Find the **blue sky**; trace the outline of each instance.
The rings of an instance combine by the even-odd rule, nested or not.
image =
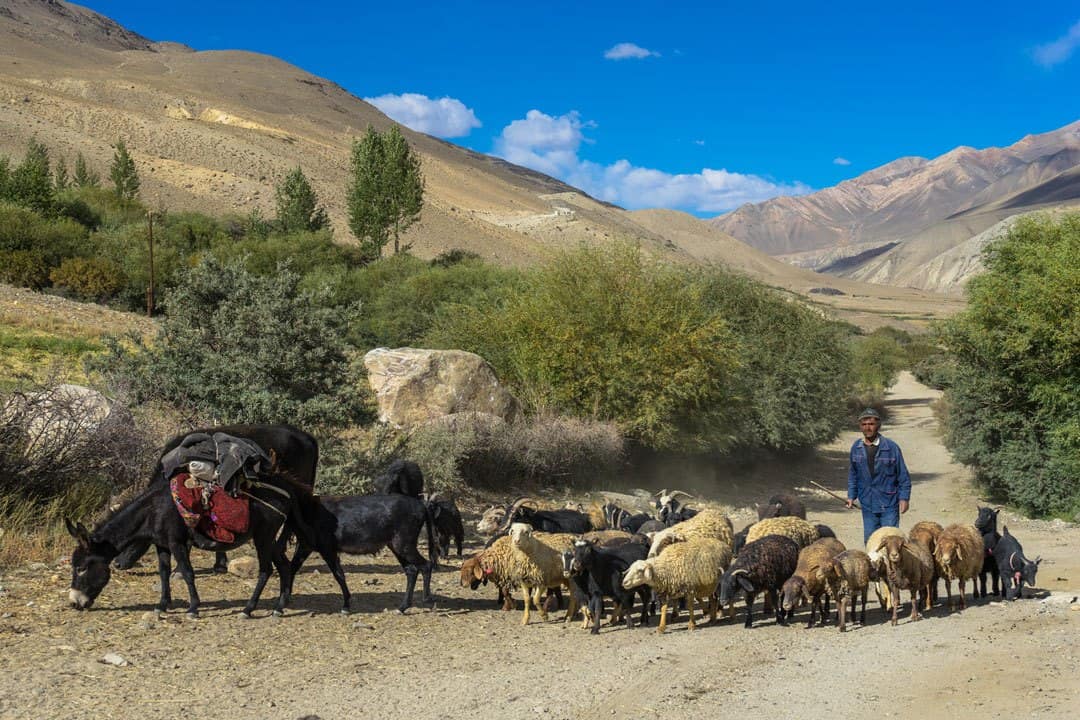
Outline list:
[[[150,38],[183,42],[197,49],[244,49],[276,55],[378,104],[398,120],[482,152],[492,152],[559,177],[627,207],[674,207],[707,216],[771,196],[826,187],[904,155],[936,156],[959,145],[1009,145],[1026,134],[1050,131],[1080,118],[1080,2],[909,2],[901,5],[865,3],[746,3],[574,2],[304,3],[188,0],[178,3],[89,0],[89,7]]]

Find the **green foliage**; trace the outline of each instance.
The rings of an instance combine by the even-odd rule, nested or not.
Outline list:
[[[743,366],[737,376],[738,396],[748,400],[738,433],[740,445],[786,450],[811,446],[834,437],[846,422],[844,398],[850,393],[852,363],[842,325],[824,320],[814,309],[790,300],[763,285],[743,276],[717,269],[696,272],[696,281],[705,286],[705,298],[709,308],[727,321],[738,337],[742,348]]]
[[[135,164],[127,149],[123,139],[118,139],[114,147],[114,154],[110,170],[110,178],[113,184],[116,196],[123,201],[132,201],[137,198],[140,186],[140,182]]]
[[[249,273],[239,262],[224,264],[209,256],[181,276],[163,302],[165,314],[158,337],[149,345],[137,338],[110,341],[108,356],[95,361],[94,368],[111,374],[132,387],[141,399],[156,397],[193,408],[198,414],[222,422],[287,422],[311,428],[334,428],[358,422],[365,411],[354,375],[350,371],[350,352],[342,337],[355,308],[330,309],[317,293],[300,289],[298,274],[283,266],[270,278]]]
[[[379,259],[384,248],[393,238],[395,254],[409,248],[400,246],[399,235],[418,219],[422,208],[424,183],[419,156],[414,153],[396,126],[383,133],[370,126],[362,138],[353,142],[351,160],[351,175],[347,193],[350,230],[359,241],[366,258],[370,260]]]
[[[79,153],[76,159],[73,180],[74,185],[80,188],[97,188],[100,184],[100,178],[99,174],[90,168],[83,155]]]
[[[1057,217],[1028,217],[1017,222],[1005,237],[985,248],[983,258],[987,271],[968,283],[969,308],[946,325],[944,338],[955,367],[948,389],[947,442],[957,460],[974,467],[978,478],[990,491],[1037,514],[1076,513],[1080,506],[1080,406],[1080,213]]]
[[[477,352],[490,361],[532,409],[616,422],[625,434],[656,449],[723,449],[731,445],[746,401],[736,391],[741,349],[738,340],[724,319],[708,310],[702,286],[686,282],[685,273],[646,258],[636,247],[618,246],[609,250],[583,249],[561,256],[549,267],[527,276],[521,290],[490,306],[456,308],[443,315],[431,339],[443,347],[457,347]]]
[[[50,164],[48,147],[32,138],[28,144],[25,156],[21,164],[13,170],[7,183],[7,198],[18,204],[31,209],[45,216],[50,215],[54,209],[55,194]]]
[[[55,268],[50,272],[49,277],[54,287],[67,290],[80,300],[102,302],[112,298],[126,283],[119,268],[108,259],[75,257],[63,260],[59,267]]]
[[[888,387],[895,383],[900,371],[909,366],[905,352],[896,337],[886,332],[876,331],[867,336],[855,337],[853,341],[853,366],[855,386],[858,392],[883,394]]]
[[[41,290],[49,283],[49,265],[37,251],[31,250],[0,250],[0,281],[8,284],[37,290]]]
[[[319,205],[317,195],[299,166],[287,175],[283,181],[276,187],[275,193],[277,214],[275,219],[280,230],[287,233],[302,231],[318,231],[329,227],[329,219],[325,209]]]
[[[44,218],[32,210],[7,203],[0,202],[0,250],[18,250],[31,251],[40,258],[50,267],[58,265],[63,258],[84,253],[88,250],[87,229],[78,223],[67,218]]]
[[[10,186],[11,178],[10,158],[6,156],[0,156],[0,201],[10,201],[12,198]]]
[[[57,161],[54,171],[54,188],[58,193],[67,189],[71,182],[64,157],[60,157]]]

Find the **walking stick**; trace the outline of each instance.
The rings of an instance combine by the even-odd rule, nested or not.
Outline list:
[[[816,482],[811,480],[810,483],[818,488],[822,490],[831,496],[842,502],[846,505],[847,499],[840,496],[826,488],[820,484]],[[858,508],[857,500],[852,502],[855,502],[854,508]]]

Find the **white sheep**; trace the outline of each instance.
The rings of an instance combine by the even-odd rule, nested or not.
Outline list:
[[[661,602],[660,621],[657,633],[663,633],[666,629],[668,607],[671,602],[682,598],[686,600],[689,616],[689,630],[695,629],[694,602],[696,598],[708,603],[708,610],[711,620],[715,621],[717,610],[715,591],[724,569],[731,563],[731,545],[715,538],[689,537],[678,539],[667,546],[660,555],[633,562],[624,574],[622,584],[625,589],[630,589],[646,584],[653,588]]]
[[[564,575],[562,553],[571,549],[577,536],[565,533],[549,533],[534,531],[532,527],[523,523],[513,523],[510,528],[510,539],[513,550],[512,559],[512,574],[516,583],[522,587],[525,603],[522,625],[528,624],[530,617],[530,604],[535,604],[543,620],[548,619],[546,610],[540,601],[540,595],[547,588],[570,587]],[[571,616],[576,613],[576,601],[571,592],[567,613]]]
[[[647,558],[657,557],[665,547],[682,539],[687,539],[695,537],[716,539],[726,545],[729,557],[734,546],[732,524],[725,514],[718,510],[706,508],[693,517],[656,533],[653,537],[651,546]]]

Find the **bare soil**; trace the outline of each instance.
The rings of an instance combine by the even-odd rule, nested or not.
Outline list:
[[[79,614],[66,605],[69,568],[63,563],[4,571],[0,587],[0,718],[238,718],[479,718],[722,717],[764,712],[775,718],[954,717],[959,714],[1057,718],[1074,717],[1080,705],[1080,562],[1074,550],[1080,542],[1080,527],[1064,523],[1028,520],[1003,512],[1002,517],[1030,555],[1044,557],[1034,597],[1010,603],[980,600],[951,615],[939,604],[920,622],[890,626],[872,601],[867,624],[840,635],[834,627],[780,627],[761,616],[750,631],[742,628],[742,615],[687,633],[684,615],[661,637],[652,629],[605,628],[595,637],[558,619],[519,626],[520,614],[497,611],[490,587],[473,593],[458,586],[457,559],[436,575],[437,608],[394,613],[405,579],[387,556],[346,560],[356,613],[342,617],[336,585],[321,563],[312,562],[297,581],[295,605],[283,619],[270,618],[266,598],[255,620],[238,619],[252,582],[207,573],[212,557],[197,554],[203,617],[188,621],[180,604],[161,621],[149,613],[157,599],[156,576],[149,563],[114,578],[93,610]],[[892,391],[886,433],[901,444],[915,477],[912,507],[901,523],[906,528],[918,520],[973,521],[976,501],[967,470],[950,462],[929,405],[937,394],[905,375]],[[834,527],[840,539],[857,548],[861,539],[860,515],[805,487],[812,478],[843,492],[845,451],[853,432],[799,465],[753,470],[752,480],[772,480],[755,491],[760,496],[784,486],[805,498],[812,518]],[[716,491],[714,500],[743,507],[754,493],[751,480],[731,478],[732,492]],[[121,667],[100,662],[109,652],[130,663]]]

